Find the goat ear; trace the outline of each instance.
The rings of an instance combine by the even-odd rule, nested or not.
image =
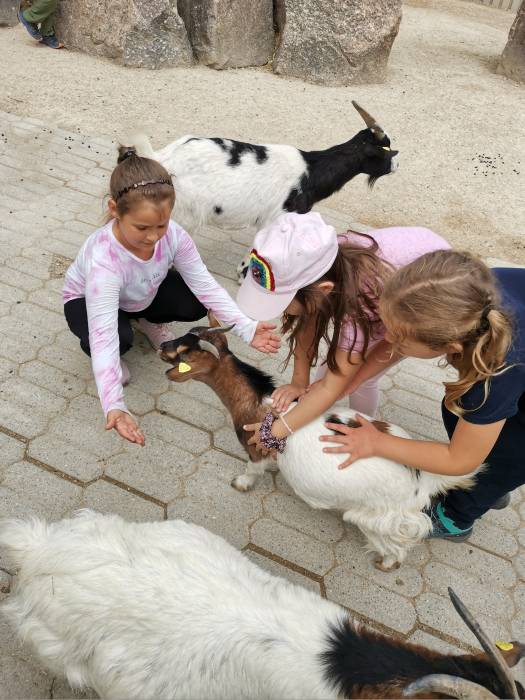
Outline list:
[[[525,658],[525,644],[516,641],[506,642],[497,641],[495,643],[509,667],[513,667],[523,658]]]

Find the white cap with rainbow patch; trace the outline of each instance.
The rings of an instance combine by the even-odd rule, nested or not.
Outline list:
[[[249,269],[237,296],[237,303],[242,312],[253,319],[262,321],[273,319],[281,315],[299,290],[320,279],[332,266],[338,251],[337,233],[333,227],[325,223],[318,212],[310,212],[306,214],[288,213],[282,214],[271,224],[257,233],[254,240],[254,246],[250,254]]]

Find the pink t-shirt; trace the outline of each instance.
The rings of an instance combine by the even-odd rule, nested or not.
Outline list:
[[[228,325],[235,324],[234,332],[246,342],[250,342],[254,335],[257,323],[243,314],[229,295],[210,274],[203,262],[192,239],[186,231],[171,220],[166,235],[156,243],[152,258],[146,261],[137,257],[119,243],[112,233],[113,220],[89,236],[66,273],[63,294],[64,303],[73,299],[85,297],[87,310],[92,365],[100,399],[105,414],[112,409],[127,411],[124,401],[119,354],[118,319],[119,308],[129,312],[137,312],[145,309],[151,304],[161,283],[172,266],[178,271],[190,289],[204,306],[212,311],[218,319]]]
[[[424,254],[438,250],[449,249],[450,245],[440,236],[429,229],[422,227],[391,227],[381,229],[371,230],[367,232],[377,243],[379,247],[378,254],[384,261],[390,263],[396,270],[412,262]],[[340,333],[338,347],[344,350],[350,350],[355,336],[354,352],[362,352],[364,345],[364,337],[361,329],[357,328],[355,335],[352,323],[349,319],[342,327]],[[364,248],[369,247],[369,242],[365,237],[349,232],[338,237],[341,242],[346,240]],[[368,349],[384,338],[385,330],[382,324],[377,324],[374,335],[370,338]]]

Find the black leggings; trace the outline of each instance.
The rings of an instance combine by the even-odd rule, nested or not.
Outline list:
[[[498,499],[525,483],[525,393],[519,401],[520,412],[507,420],[493,448],[485,461],[486,466],[483,472],[477,477],[475,486],[470,490],[454,490],[449,492],[443,501],[447,516],[451,518],[459,529],[465,529],[471,526],[474,521],[488,511]],[[443,420],[450,439],[459,419],[442,405]]]
[[[207,310],[190,290],[178,272],[170,270],[167,276],[159,286],[157,293],[150,306],[139,312],[128,312],[118,309],[118,328],[121,356],[133,346],[133,330],[130,323],[131,318],[143,318],[153,323],[166,323],[174,321],[196,321],[206,316]],[[88,322],[85,298],[79,298],[68,301],[64,306],[64,314],[70,330],[80,339],[80,347],[86,354],[90,355]]]

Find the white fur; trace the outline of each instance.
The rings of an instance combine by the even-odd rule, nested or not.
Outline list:
[[[347,618],[344,610],[307,590],[266,573],[221,538],[196,525],[178,521],[147,523],[128,523],[118,516],[81,511],[74,519],[48,524],[41,520],[4,522],[0,527],[0,545],[6,546],[19,572],[13,592],[2,608],[22,637],[31,644],[43,663],[54,673],[65,676],[73,687],[91,687],[103,698],[199,700],[261,698],[337,698],[337,691],[325,681],[320,654],[325,648],[330,627]]]
[[[472,475],[457,477],[447,476],[421,471],[418,478],[415,470],[381,457],[374,457],[358,460],[344,470],[339,470],[338,465],[345,460],[345,454],[331,454],[321,452],[327,444],[319,441],[319,437],[330,432],[323,426],[328,416],[324,415],[297,431],[287,439],[285,451],[278,456],[277,464],[283,476],[298,496],[314,508],[343,511],[343,520],[355,524],[366,536],[369,548],[380,555],[380,568],[389,569],[405,560],[408,550],[427,536],[431,530],[431,520],[422,510],[430,504],[431,497],[453,488],[468,488],[473,484]],[[252,471],[234,479],[232,486],[244,491],[253,487],[257,478]],[[355,418],[356,412],[351,409],[337,409],[336,413],[343,422]],[[390,433],[398,437],[411,438],[401,427],[390,425]]]
[[[230,156],[216,143],[210,139],[186,135],[155,152],[146,136],[137,134],[127,139],[136,147],[139,154],[159,161],[173,177],[176,194],[174,218],[191,232],[206,224],[220,228],[237,229],[249,226],[261,228],[283,212],[283,205],[291,189],[297,186],[307,170],[306,162],[297,148],[287,145],[263,144],[268,152],[267,161],[258,164],[254,153],[243,153],[240,164],[233,167],[227,165]],[[223,212],[217,215],[213,209],[219,205]],[[227,139],[222,140],[227,144],[232,143]]]

